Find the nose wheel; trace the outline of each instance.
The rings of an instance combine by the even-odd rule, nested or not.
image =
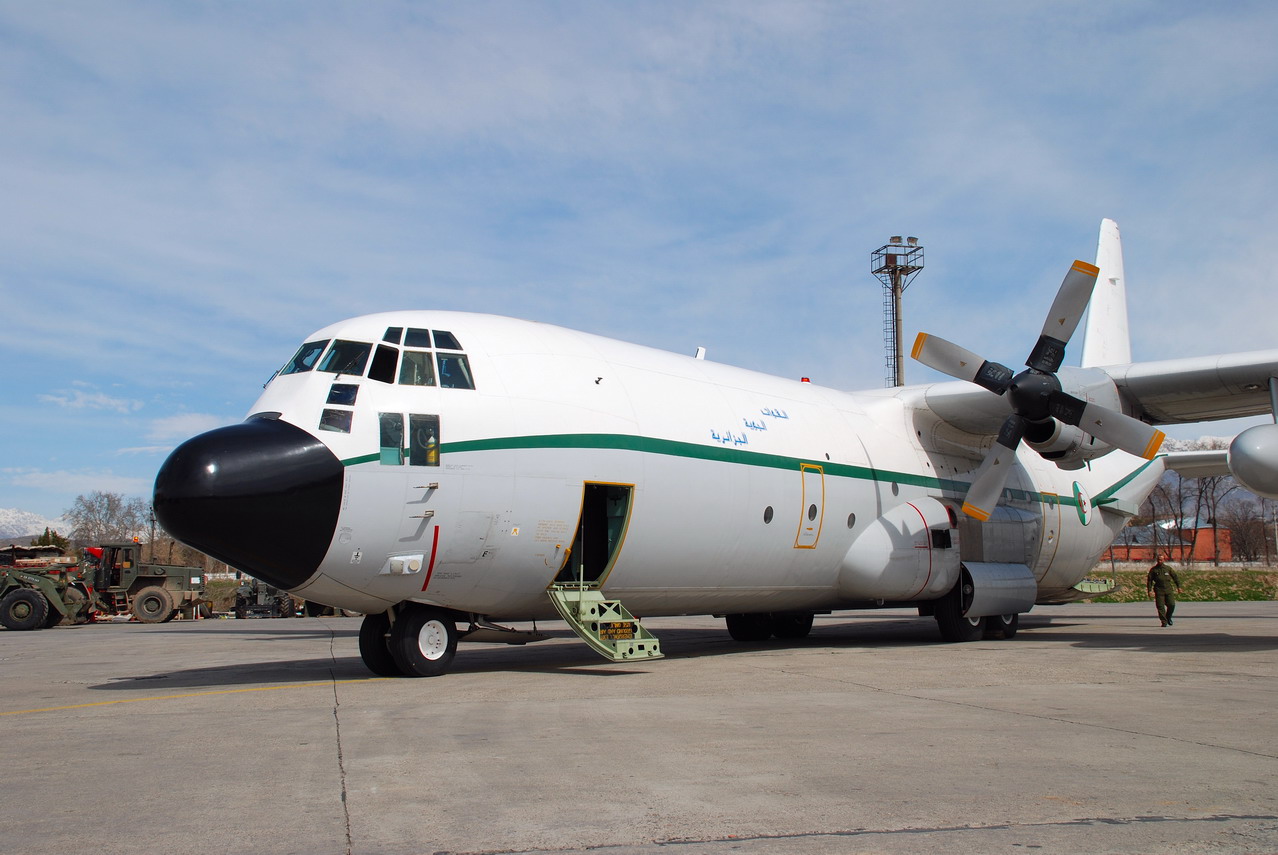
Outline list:
[[[458,639],[456,624],[449,613],[439,608],[406,602],[399,609],[393,621],[387,612],[366,615],[362,624],[359,638],[361,657],[368,668],[380,676],[432,677],[446,673],[455,655]]]
[[[389,643],[390,620],[386,612],[366,614],[361,625],[359,635],[359,646],[361,657],[365,665],[375,674],[382,677],[391,677],[400,676],[401,672],[390,652]]]

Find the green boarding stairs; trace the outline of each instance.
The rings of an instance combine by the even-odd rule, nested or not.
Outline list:
[[[571,582],[553,584],[547,591],[558,613],[578,635],[594,650],[605,658],[615,661],[663,658],[658,639],[645,629],[618,600],[608,600],[594,583]]]

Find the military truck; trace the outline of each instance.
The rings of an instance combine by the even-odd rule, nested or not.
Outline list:
[[[283,618],[296,616],[298,604],[287,592],[269,585],[254,578],[245,576],[237,589],[233,612],[236,619],[259,618]]]
[[[132,614],[136,620],[146,623],[160,623],[172,620],[180,611],[194,617],[197,608],[208,616],[203,568],[141,562],[141,543],[110,543],[85,549],[85,561],[81,566],[82,577],[96,596],[96,608],[109,615]]]
[[[0,625],[12,630],[30,630],[52,627],[65,620],[75,623],[88,622],[91,618],[92,596],[72,565],[52,564],[46,566],[32,567],[0,566]]]

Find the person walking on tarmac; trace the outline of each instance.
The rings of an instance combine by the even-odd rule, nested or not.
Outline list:
[[[1156,564],[1149,569],[1147,576],[1147,590],[1149,597],[1154,598],[1161,625],[1165,627],[1171,625],[1176,602],[1175,595],[1181,592],[1181,583],[1173,567],[1164,561],[1169,555],[1160,553]]]

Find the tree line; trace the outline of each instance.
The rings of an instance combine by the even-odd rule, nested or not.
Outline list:
[[[100,544],[136,541],[144,545],[141,559],[147,562],[201,567],[206,572],[226,572],[226,565],[174,539],[158,525],[150,505],[142,499],[111,492],[94,491],[76,497],[71,507],[62,514],[71,526],[67,537],[46,527],[45,533],[32,541],[32,545],[55,545],[66,551]]]
[[[1152,526],[1158,532],[1158,522],[1170,523],[1170,529],[1188,540],[1191,548],[1199,535],[1194,522],[1205,523],[1215,536],[1212,542],[1221,543],[1220,530],[1227,530],[1234,561],[1270,564],[1278,560],[1278,552],[1275,548],[1273,521],[1278,507],[1275,502],[1251,494],[1230,475],[1218,475],[1189,478],[1169,469],[1142,506],[1140,514],[1129,521],[1128,526]],[[1228,439],[1204,439],[1196,441],[1177,443],[1177,450],[1221,450],[1228,447]],[[1218,565],[1221,559],[1218,548],[1210,563]],[[1176,548],[1169,538],[1173,536],[1169,531],[1168,547]],[[1122,532],[1115,542],[1123,542]]]

